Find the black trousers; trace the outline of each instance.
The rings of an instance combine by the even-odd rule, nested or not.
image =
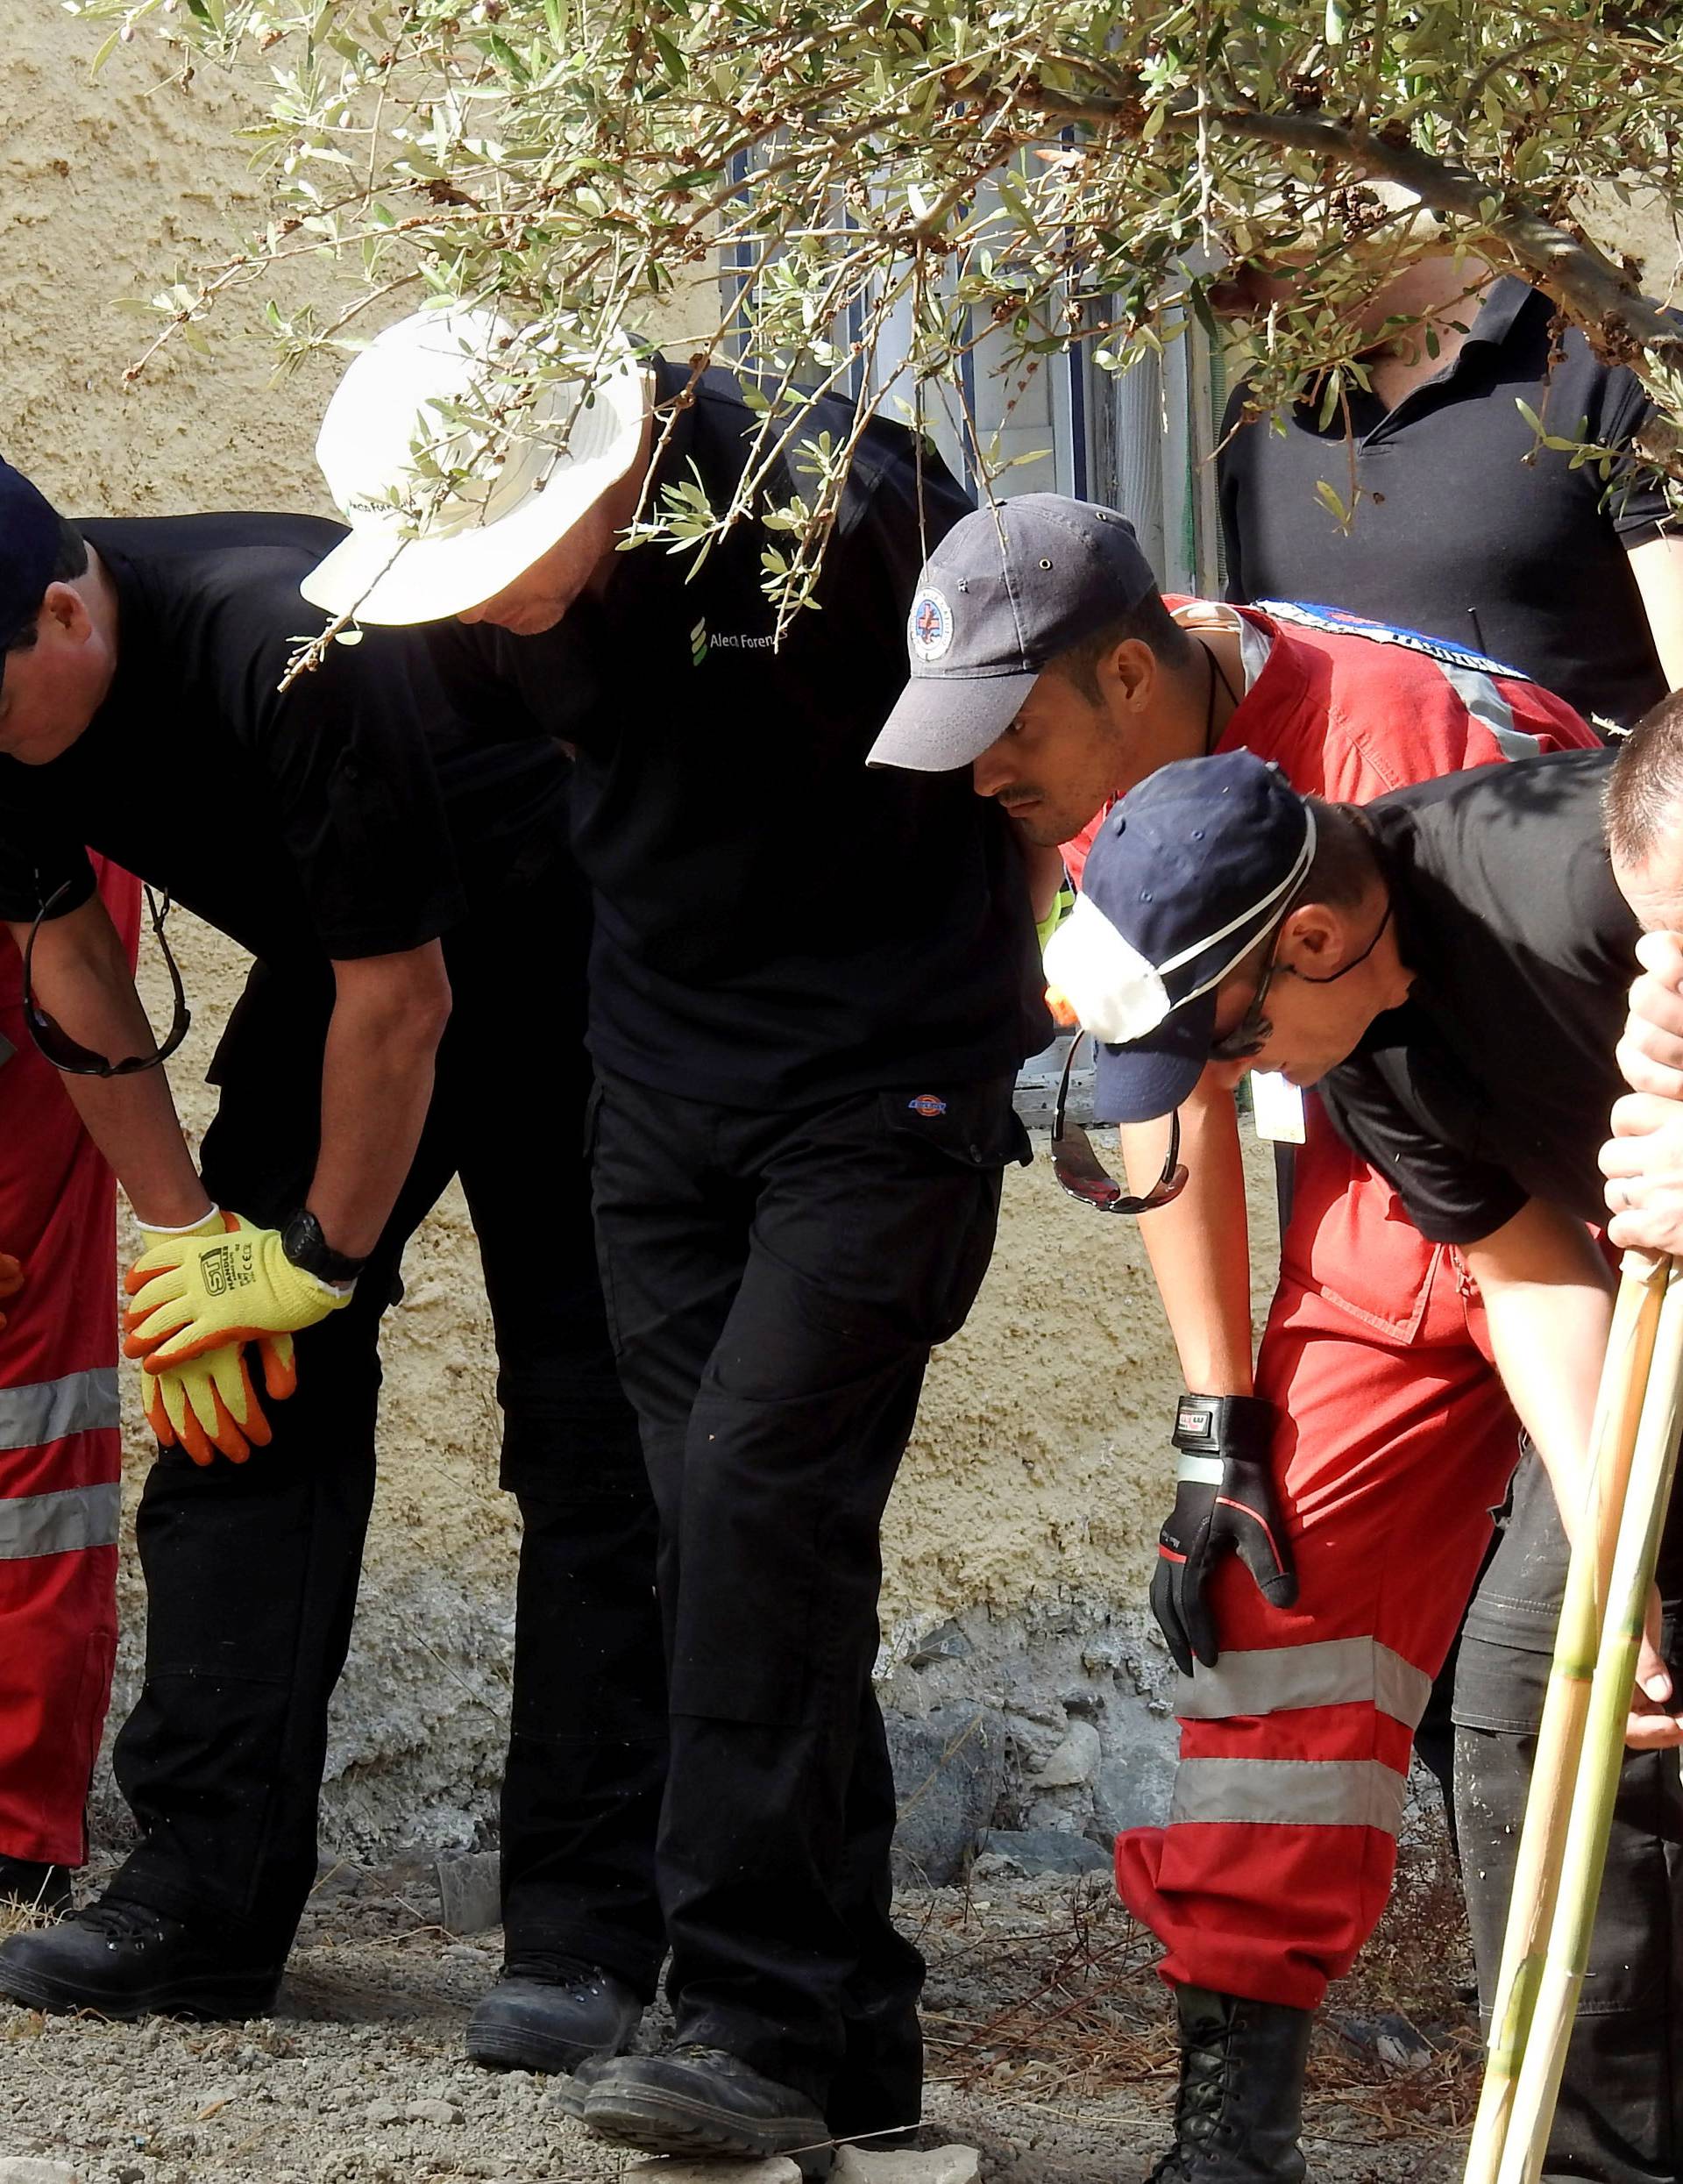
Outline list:
[[[609,1077],[599,1083],[593,1126],[595,1207],[609,1318],[623,1384],[636,1410],[660,1519],[659,1592],[669,1668],[671,1759],[657,1858],[678,2039],[717,2045],[823,2102],[833,2129],[847,2131],[855,2095],[879,2125],[916,2120],[920,2066],[913,2012],[924,1967],[888,1915],[894,1788],[870,1675],[878,1640],[881,1516],[913,1424],[929,1350],[963,1323],[991,1255],[1004,1164],[1026,1150],[1005,1081],[862,1094],[791,1116],[723,1109]],[[891,2074],[902,2105],[884,2109]]]
[[[162,1454],[145,1486],[137,1529],[149,1602],[145,1689],[116,1746],[116,1771],[144,1837],[115,1883],[119,1895],[219,1928],[248,1960],[283,1957],[316,1870],[316,1821],[329,1699],[344,1661],[373,1487],[380,1315],[398,1296],[403,1246],[454,1173],[463,1178],[494,1319],[502,1413],[501,1483],[518,1497],[522,1519],[511,1739],[502,1805],[505,1909],[509,1948],[553,1947],[588,1959],[652,1994],[663,1948],[652,1860],[666,1739],[664,1674],[653,1591],[655,1522],[632,1416],[616,1384],[596,1272],[582,1134],[591,1074],[581,1041],[587,914],[570,871],[514,889],[445,939],[453,1001],[424,1134],[401,1196],[347,1308],[297,1338],[298,1391],[268,1408],[274,1438],[241,1467]],[[202,1175],[217,1202],[272,1224],[298,1203],[315,1162],[329,986],[258,969],[231,1023],[214,1070],[222,1100],[202,1149]]]
[[[1625,1755],[1582,2000],[1570,2044],[1545,2167],[1547,2179],[1588,2178],[1603,2184],[1679,2184],[1683,2175],[1683,1779],[1677,1752]],[[1558,1617],[1567,1552],[1552,1495],[1533,1455],[1516,1479],[1513,1512],[1475,1602],[1461,1650],[1456,1690],[1456,1793],[1462,1862],[1481,1992],[1487,2017],[1492,2003],[1551,1659],[1542,1647]],[[1662,1647],[1674,1677],[1683,1685],[1675,1610],[1665,1617]]]

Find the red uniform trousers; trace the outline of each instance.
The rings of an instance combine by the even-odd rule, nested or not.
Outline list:
[[[8,1323],[0,1332],[0,1853],[30,1860],[79,1865],[86,1856],[84,1807],[108,1703],[116,1640],[115,1590],[120,1499],[113,1182],[108,1167],[82,1132],[58,1072],[36,1052],[22,1024],[20,962],[9,936],[0,930],[0,1030],[17,1050],[0,1068],[0,1247],[24,1263],[25,1287],[3,1306]],[[100,888],[131,951],[138,929],[138,885],[123,871],[105,867]]]
[[[1238,1560],[1227,1557],[1214,1579],[1219,1663],[1177,1680],[1182,1753],[1168,1825],[1118,1836],[1116,1874],[1122,1898],[1166,1946],[1165,1979],[1309,2009],[1350,1966],[1382,1911],[1391,1883],[1413,1732],[1465,1609],[1518,1453],[1516,1425],[1490,1359],[1482,1305],[1458,1255],[1414,1231],[1390,1188],[1344,1147],[1310,1099],[1308,1144],[1298,1152],[1294,1206],[1282,1248],[1282,1275],[1260,1348],[1256,1388],[1280,1412],[1273,1459],[1300,1581],[1293,1610],[1270,1609]],[[1395,1316],[1371,1309],[1373,1299],[1391,1299]]]

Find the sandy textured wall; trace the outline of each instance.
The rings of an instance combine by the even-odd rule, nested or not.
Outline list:
[[[157,50],[138,41],[90,83],[87,64],[102,35],[46,0],[0,0],[6,60],[0,75],[0,444],[71,511],[130,514],[233,506],[321,507],[309,444],[330,373],[305,373],[272,389],[267,353],[230,312],[207,359],[177,349],[127,388],[122,374],[153,331],[117,300],[151,293],[259,211],[259,187],[231,140],[241,103],[202,74],[190,90],[157,83]],[[900,1629],[977,1604],[1005,1611],[1038,1600],[1135,1601],[1161,1497],[1164,1425],[1175,1382],[1128,1223],[1104,1223],[1058,1195],[1044,1168],[1010,1177],[1000,1256],[970,1327],[939,1357],[891,1522],[888,1614]],[[489,1806],[506,1696],[514,1547],[509,1507],[496,1490],[489,1334],[464,1204],[452,1192],[411,1249],[407,1300],[388,1329],[380,1490],[355,1652],[337,1711],[328,1831],[349,1849],[421,1828],[439,1840],[465,1838]],[[196,1029],[171,1073],[188,1122],[201,1127],[209,1109],[200,1078],[215,1029],[244,972],[237,950],[201,928],[182,950]],[[125,1568],[124,1692],[131,1689],[140,1600],[132,1564]],[[149,1455],[139,1434],[131,1436],[130,1506]]]

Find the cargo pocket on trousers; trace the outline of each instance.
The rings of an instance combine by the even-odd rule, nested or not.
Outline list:
[[[963,1326],[986,1274],[995,1244],[1004,1170],[1009,1165],[1031,1163],[1033,1156],[1027,1133],[1012,1105],[1010,1079],[938,1092],[884,1092],[878,1095],[879,1119],[891,1149],[889,1175],[902,1185],[920,1180],[934,1186],[925,1218],[943,1224],[943,1233],[929,1235],[926,1246],[937,1251],[927,1293],[925,1338],[932,1346],[946,1341]]]

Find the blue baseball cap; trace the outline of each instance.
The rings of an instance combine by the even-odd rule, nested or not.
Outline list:
[[[34,622],[59,559],[61,521],[53,508],[27,479],[11,466],[0,459],[0,684],[4,681],[5,649],[22,630]]]
[[[1312,812],[1275,765],[1240,751],[1172,763],[1141,781],[1108,815],[1089,853],[1076,909],[1047,947],[1048,981],[1063,993],[1098,1044],[1094,1099],[1095,1119],[1124,1124],[1168,1115],[1189,1095],[1211,1057],[1219,983],[1283,917],[1312,862],[1317,833]]]
[[[1157,591],[1156,579],[1127,519],[1114,509],[1057,494],[1029,494],[976,510],[954,526],[923,566],[907,624],[910,680],[869,753],[869,765],[941,772],[970,765],[1006,730],[1044,667]]]

